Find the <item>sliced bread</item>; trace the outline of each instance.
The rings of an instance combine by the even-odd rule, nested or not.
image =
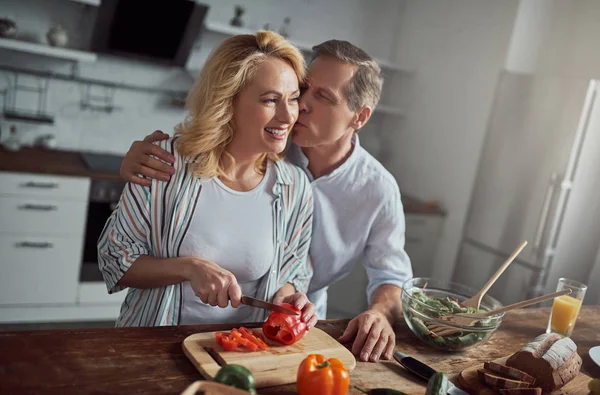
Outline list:
[[[544,334],[539,336],[531,342],[526,345],[519,351],[508,358],[506,365],[513,368],[523,371],[535,378],[535,384],[542,389],[543,392],[551,392],[561,388],[577,376],[581,368],[582,361],[581,357],[577,354],[577,347],[573,341],[569,338],[564,338],[556,334]]]
[[[483,368],[498,375],[503,376],[528,383],[532,385],[535,384],[535,378],[523,371],[504,365],[493,362],[486,362]]]
[[[499,376],[491,372],[487,371],[483,369],[478,369],[478,373],[479,379],[483,382],[488,386],[497,390],[504,389],[529,388],[530,384],[526,382],[509,378]]]

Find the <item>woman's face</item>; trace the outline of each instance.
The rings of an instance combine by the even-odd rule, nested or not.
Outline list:
[[[242,152],[249,155],[267,153],[281,153],[285,148],[289,134],[298,116],[298,100],[300,95],[298,78],[292,67],[281,59],[269,57],[259,65],[250,82],[235,100],[233,105],[235,128],[233,139],[228,149],[236,153]]]

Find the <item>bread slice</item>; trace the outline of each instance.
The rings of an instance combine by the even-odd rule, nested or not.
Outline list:
[[[543,392],[551,392],[561,388],[577,376],[581,368],[582,361],[581,357],[577,354],[577,347],[573,341],[569,338],[564,338],[556,334],[543,334],[534,339],[534,341],[527,344],[518,352],[508,358],[506,365],[525,372],[535,378],[536,386],[541,388]]]
[[[501,389],[499,390],[502,395],[541,395],[542,393],[542,389],[538,387],[534,388],[528,388],[506,389]]]
[[[487,370],[498,375],[529,383],[531,385],[535,384],[535,378],[534,378],[525,372],[511,367],[493,362],[485,362],[484,367]]]
[[[497,390],[504,389],[527,388],[531,386],[529,383],[499,376],[491,372],[487,371],[483,369],[478,369],[478,375],[481,381],[485,383],[488,386],[493,388]]]

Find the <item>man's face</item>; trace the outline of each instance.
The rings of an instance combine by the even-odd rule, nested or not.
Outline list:
[[[344,136],[354,131],[353,124],[356,118],[356,112],[351,110],[348,105],[348,101],[344,93],[344,88],[355,72],[355,67],[328,56],[319,56],[310,63],[308,71],[308,84],[300,100],[299,107],[300,111],[298,119],[293,129],[292,141],[300,147],[313,147],[332,144]]]

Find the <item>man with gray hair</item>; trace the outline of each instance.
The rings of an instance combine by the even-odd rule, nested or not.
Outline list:
[[[307,297],[315,304],[319,319],[326,318],[328,286],[348,275],[359,261],[364,265],[369,279],[366,291],[369,305],[368,309],[351,320],[339,341],[346,342],[354,339],[352,350],[361,360],[375,362],[381,357],[388,360],[392,357],[395,344],[394,323],[401,318],[401,284],[413,275],[409,258],[404,250],[405,234],[405,221],[399,188],[395,179],[383,166],[360,145],[357,131],[367,123],[380,98],[383,83],[380,67],[366,52],[346,41],[330,40],[313,47],[315,55],[309,66],[307,83],[299,103],[299,117],[293,129],[291,145],[287,153],[287,159],[304,170],[313,185],[314,205],[313,233],[310,249],[314,272]],[[147,185],[150,181],[137,175],[167,181],[172,167],[150,156],[172,163],[170,156],[151,143],[169,137],[158,130],[144,139],[133,143],[122,164],[121,173],[126,180]],[[287,295],[275,295],[275,300]]]

